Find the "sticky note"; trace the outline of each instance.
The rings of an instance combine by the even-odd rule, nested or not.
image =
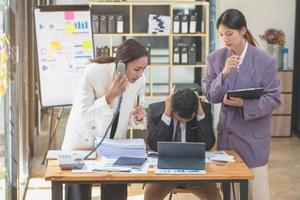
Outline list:
[[[64,14],[64,19],[67,20],[74,20],[75,16],[74,15],[74,11],[65,11]]]
[[[73,24],[66,24],[65,27],[64,26],[66,32],[72,33],[76,31],[75,25]]]
[[[83,49],[88,50],[93,48],[92,43],[91,41],[86,41],[82,42],[82,45]]]
[[[52,41],[54,42],[50,42],[50,46],[54,49],[56,49],[56,50],[61,48],[62,46],[60,42],[58,41]]]

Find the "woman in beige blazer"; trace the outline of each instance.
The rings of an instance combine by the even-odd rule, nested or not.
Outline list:
[[[130,39],[123,42],[118,48],[115,58],[107,56],[102,56],[95,59],[86,68],[84,72],[77,91],[66,127],[65,135],[62,147],[63,150],[75,150],[92,149],[95,145],[95,138],[103,136],[105,131],[112,119],[117,108],[120,97],[122,96],[118,122],[115,131],[108,130],[107,137],[120,139],[121,138],[126,138],[129,122],[134,122],[133,125],[140,125],[145,119],[145,110],[143,106],[144,101],[145,83],[145,78],[143,73],[148,63],[148,54],[144,47],[133,39]],[[102,184],[101,189],[101,200],[112,199],[127,199],[127,184]],[[66,189],[66,199],[79,200],[87,200],[91,199],[91,185],[87,184],[67,184]],[[116,63],[122,61],[126,65],[124,77],[116,70]],[[136,104],[137,99],[141,99],[138,107]]]

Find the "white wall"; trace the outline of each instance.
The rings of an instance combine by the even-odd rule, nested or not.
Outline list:
[[[235,8],[240,10],[245,16],[249,30],[251,31],[255,38],[258,42],[261,48],[265,49],[267,44],[259,38],[259,34],[263,34],[266,29],[271,28],[281,29],[285,33],[286,39],[286,46],[289,50],[289,64],[293,69],[294,51],[295,23],[296,0],[284,0],[286,1],[278,0],[221,0],[217,0],[217,18],[224,11],[229,8]]]

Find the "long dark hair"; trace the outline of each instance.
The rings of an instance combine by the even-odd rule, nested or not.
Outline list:
[[[128,39],[121,43],[118,48],[116,53],[116,57],[106,56],[101,56],[94,58],[96,59],[91,60],[91,62],[100,63],[107,63],[114,62],[118,63],[120,60],[126,64],[127,63],[145,56],[148,56],[148,54],[146,50],[143,45],[140,44],[140,43],[133,39]]]
[[[246,28],[246,32],[244,36],[245,38],[251,45],[256,46],[257,46],[257,42],[247,27],[246,19],[245,18],[242,12],[236,9],[228,9],[222,13],[219,17],[217,21],[217,30],[221,24],[231,29],[239,30],[243,28],[244,27]]]

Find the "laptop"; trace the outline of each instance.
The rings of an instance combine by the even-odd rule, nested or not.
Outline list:
[[[157,167],[160,169],[183,169],[204,170],[205,168],[205,143],[195,142],[184,143],[178,142],[164,142],[160,141],[159,143],[158,141],[158,163]]]

